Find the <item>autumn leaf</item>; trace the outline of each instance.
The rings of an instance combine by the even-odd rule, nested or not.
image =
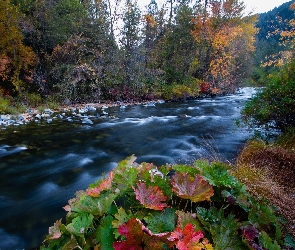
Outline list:
[[[186,173],[175,173],[173,177],[172,178],[171,183],[173,187],[172,190],[180,197],[185,199],[189,199],[194,202],[205,201],[205,200],[210,201],[210,197],[214,196],[214,191],[211,185],[206,181],[199,175],[195,175],[195,177],[193,177]]]
[[[118,241],[113,243],[114,250],[140,250],[144,248],[145,249],[162,250],[164,245],[171,249],[175,243],[174,239],[170,240],[168,238],[170,234],[169,232],[164,233],[154,234],[137,218],[132,218],[127,222],[121,225],[118,230],[120,234],[127,238],[123,241]]]
[[[136,195],[136,198],[144,207],[156,210],[162,210],[169,205],[163,202],[166,202],[168,197],[165,196],[158,186],[149,187],[147,188],[145,183],[144,182],[141,182],[137,183],[137,188],[132,187]]]
[[[62,222],[61,224],[61,219],[57,221],[53,224],[55,225],[51,227],[49,227],[49,238],[47,239],[59,239],[61,236],[62,235],[61,226],[63,226]]]
[[[142,224],[139,220],[135,218],[131,218],[129,221],[119,226],[118,230],[121,235],[125,236],[126,240],[125,241],[121,241],[115,242],[113,244],[114,249],[117,250],[123,250],[128,249],[137,250],[141,249],[140,244],[142,243],[143,235]]]
[[[176,246],[179,250],[195,250],[210,249],[211,244],[207,244],[209,243],[205,239],[206,244],[205,245],[200,241],[204,237],[203,233],[199,230],[200,231],[195,232],[195,228],[193,225],[189,223],[182,229],[179,227],[177,227],[168,239],[171,241],[177,241]],[[208,245],[208,248],[204,246]]]
[[[86,191],[86,194],[92,197],[99,197],[101,192],[105,190],[107,190],[111,188],[112,187],[113,175],[114,177],[113,172],[110,172],[108,178],[101,182],[99,186],[97,187],[92,188],[88,188]]]
[[[178,227],[183,228],[189,223],[191,223],[195,228],[195,229],[199,230],[203,230],[203,229],[200,222],[197,218],[196,213],[193,213],[185,212],[177,210],[176,213],[177,217],[178,215],[177,225]]]

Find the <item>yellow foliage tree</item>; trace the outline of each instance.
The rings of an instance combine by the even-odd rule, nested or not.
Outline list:
[[[20,92],[24,86],[24,82],[30,83],[32,82],[33,70],[37,63],[38,59],[36,55],[31,48],[24,45],[23,42],[23,37],[19,28],[18,27],[18,17],[21,15],[18,11],[17,7],[11,4],[10,0],[2,0],[0,3],[0,63],[0,87],[6,91],[11,92],[16,90],[16,91]],[[12,89],[7,89],[7,82],[11,84]]]
[[[256,17],[252,16],[243,17],[245,8],[243,1],[235,0],[208,0],[205,5],[199,7],[199,11],[197,16],[194,20],[194,30],[191,32],[195,40],[201,49],[197,55],[198,64],[202,66],[203,80],[210,82],[213,87],[222,89],[225,91],[233,92],[238,82],[243,80],[244,74],[250,63],[251,53],[255,51],[254,43],[257,30],[255,27]]]

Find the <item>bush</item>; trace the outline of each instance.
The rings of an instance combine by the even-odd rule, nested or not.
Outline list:
[[[1,97],[0,95],[0,113],[5,114],[7,110],[10,105],[10,100],[4,97]]]
[[[37,107],[41,105],[42,103],[42,98],[40,94],[34,93],[26,93],[22,95],[22,98],[29,107]]]
[[[41,249],[149,249],[153,250],[168,249],[198,249],[203,250],[220,249],[279,249],[289,246],[295,246],[293,239],[286,232],[280,218],[276,216],[274,208],[264,201],[258,201],[246,192],[246,188],[228,172],[228,166],[218,162],[197,161],[194,166],[180,165],[168,165],[157,167],[150,163],[135,164],[136,157],[132,156],[122,162],[106,177],[89,186],[88,190],[77,192],[76,198],[69,200],[69,204],[63,208],[67,211],[67,220],[65,225],[59,220],[51,227]]]
[[[172,100],[187,99],[187,98],[199,96],[200,92],[200,87],[198,79],[192,78],[187,78],[189,79],[185,79],[183,84],[180,84],[174,83],[171,85],[166,85],[164,88],[162,95],[164,99],[168,100]]]
[[[242,111],[242,118],[245,122],[245,123],[251,127],[257,127],[269,129],[276,129],[280,131],[284,131],[290,127],[295,127],[295,59],[289,64],[287,65],[278,73],[273,74],[269,79],[270,83],[259,93],[252,100],[247,103],[245,107]]]

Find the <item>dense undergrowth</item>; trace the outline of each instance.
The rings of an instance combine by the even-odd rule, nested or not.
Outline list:
[[[193,166],[183,165],[168,165],[157,167],[152,164],[146,163],[136,164],[133,156],[117,164],[119,165],[105,177],[90,185],[86,191],[80,191],[76,193],[76,198],[69,200],[69,204],[63,208],[67,211],[67,217],[65,225],[60,219],[49,229],[49,233],[40,249],[127,249],[182,249],[277,249],[294,249],[295,245],[291,235],[286,231],[284,219],[279,215],[277,210],[264,199],[258,199],[248,193],[245,186],[229,173],[229,166],[219,162],[209,162],[205,160],[197,160]]]

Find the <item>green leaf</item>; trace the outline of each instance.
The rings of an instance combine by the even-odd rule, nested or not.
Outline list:
[[[156,234],[158,233],[171,232],[174,230],[176,223],[176,218],[177,220],[176,212],[175,214],[176,209],[168,208],[163,211],[164,212],[156,211],[150,212],[144,219],[147,224],[147,226],[151,231],[152,233]]]
[[[101,194],[101,195],[97,202],[97,206],[99,213],[100,217],[101,216],[108,212],[111,207],[112,204],[117,197],[119,195],[115,194],[111,194],[103,193],[105,194]]]
[[[240,226],[238,222],[235,219],[233,214],[229,214],[229,216],[225,217],[223,209],[218,210],[214,207],[212,207],[208,210],[204,208],[197,208],[197,215],[200,220],[205,227],[211,234],[214,244],[214,250],[236,250],[249,249],[243,244],[241,236],[238,233]]]
[[[210,184],[220,188],[221,187],[226,187],[235,188],[237,189],[242,187],[242,184],[239,183],[238,180],[233,177],[228,171],[228,166],[223,163],[217,162],[213,162],[211,165],[207,164],[199,164],[199,162],[196,162],[195,165],[198,169],[200,169],[202,175]]]
[[[290,234],[287,234],[285,237],[285,246],[290,247],[295,249],[295,241],[294,237]]]
[[[85,234],[92,223],[94,216],[91,214],[82,213],[77,217],[72,220],[72,222],[67,225],[67,227],[68,231],[77,236],[84,237],[84,233]]]
[[[118,192],[123,193],[128,189],[130,188],[136,183],[137,179],[138,171],[136,168],[132,167],[128,167],[128,168],[122,170],[116,169],[112,172],[114,172],[113,184],[114,182],[117,186],[117,188]]]
[[[251,200],[252,206],[249,212],[248,217],[249,221],[254,225],[255,224],[257,224],[261,226],[268,225],[274,225],[277,223],[278,219],[276,215],[275,216],[275,211],[273,207],[265,201],[259,201],[252,198]]]
[[[115,240],[115,238],[113,232],[114,230],[112,226],[113,218],[113,217],[109,215],[105,217],[104,217],[100,220],[100,224],[97,231],[96,238],[97,242],[100,243],[100,249],[105,250],[113,250],[113,243]]]
[[[191,166],[185,165],[174,165],[173,164],[172,169],[177,171],[178,172],[183,173],[187,173],[193,176],[198,175],[196,174],[200,174],[200,170],[197,168]]]
[[[259,239],[260,244],[266,249],[271,250],[281,250],[281,248],[278,244],[276,240],[275,239],[273,243],[272,239],[267,235],[267,233],[263,231],[260,236]]]
[[[98,208],[97,203],[99,199],[88,196],[84,191],[80,191],[76,192],[76,198],[69,200],[69,205],[65,206],[64,209],[70,213],[67,215],[72,215],[72,212],[81,213],[85,212],[86,213],[90,213],[94,215],[99,215],[100,213],[99,209]]]

